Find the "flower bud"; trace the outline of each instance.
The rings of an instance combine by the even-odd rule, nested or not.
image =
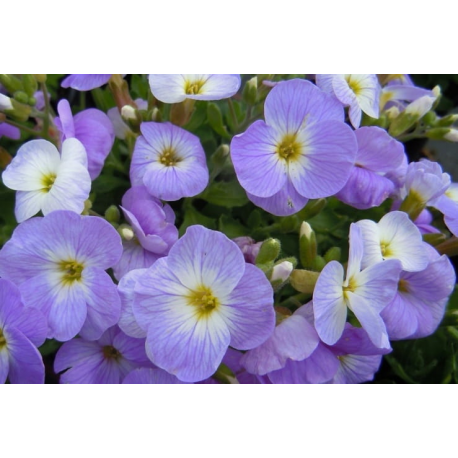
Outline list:
[[[311,227],[307,222],[303,222],[300,229],[300,260],[303,267],[307,269],[312,269],[314,261],[317,255],[317,244],[316,237],[315,233]]]
[[[25,92],[21,91],[16,91],[13,95],[14,99],[21,103],[26,104],[28,104],[29,97],[28,96]]]
[[[446,236],[444,234],[440,233],[426,233],[428,234],[423,234],[422,239],[423,237],[423,241],[433,246],[436,246],[440,244],[446,240]]]
[[[302,293],[313,294],[314,288],[319,276],[318,272],[307,270],[296,269],[291,272],[290,278],[290,282],[294,289]]]
[[[121,236],[123,240],[130,241],[134,239],[135,235],[133,231],[132,227],[126,224],[123,224],[118,227],[118,232]]]
[[[230,138],[226,128],[224,124],[223,117],[220,109],[217,104],[213,103],[209,103],[207,106],[207,118],[210,125],[214,131],[223,137]]]
[[[266,264],[274,262],[280,254],[281,245],[278,239],[269,238],[263,242],[256,258],[256,265],[262,264]]]
[[[257,100],[257,96],[258,82],[257,75],[246,82],[244,87],[243,90],[242,95],[243,101],[249,105],[253,105],[255,104]]]
[[[0,74],[0,82],[6,89],[11,94],[19,90],[23,90],[23,85],[21,80],[20,79],[13,75],[4,74]]]
[[[26,121],[28,118],[31,110],[30,106],[17,102],[16,100],[2,94],[0,94],[0,110],[6,113],[6,114],[19,121]]]
[[[116,205],[112,205],[105,211],[105,215],[104,215],[106,220],[112,223],[116,223],[119,222],[120,217],[120,213],[118,208]]]
[[[0,93],[0,110],[2,111],[6,111],[13,110],[12,99],[5,95]]]
[[[450,131],[444,135],[444,139],[451,142],[458,142],[458,129],[450,129]]]
[[[47,79],[47,75],[45,74],[36,74],[32,76],[34,76],[38,83],[45,83]]]
[[[446,127],[436,127],[425,132],[426,137],[431,139],[438,140],[446,140],[446,137],[452,129],[450,129]],[[453,139],[453,134],[452,137]]]
[[[340,261],[341,257],[341,249],[338,247],[332,247],[325,253],[324,258],[327,264],[328,263],[334,260],[335,261]]]
[[[211,162],[216,166],[220,168],[222,168],[226,162],[226,161],[229,156],[229,152],[230,150],[228,145],[226,144],[222,144],[217,148],[215,152],[211,157]]]
[[[245,236],[241,236],[243,237],[239,237],[232,239],[238,246],[242,252],[244,256],[246,262],[251,264],[255,264],[256,257],[258,256],[262,242],[255,242],[251,237]]]
[[[290,275],[293,270],[293,265],[291,262],[287,261],[282,261],[281,263],[277,264],[273,267],[272,272],[270,279],[271,282],[278,282],[283,283],[287,281]]]
[[[183,126],[189,121],[194,110],[194,106],[195,102],[193,99],[187,99],[182,102],[173,104],[170,111],[170,121],[174,124],[179,126]]]
[[[35,93],[38,89],[38,85],[37,81],[34,76],[35,75],[28,74],[24,74],[22,78],[22,80],[24,88],[25,93],[30,97],[33,97]]]
[[[453,115],[448,115],[443,117],[436,121],[435,126],[438,127],[449,127],[453,125],[457,120],[458,122],[458,114],[451,114]]]

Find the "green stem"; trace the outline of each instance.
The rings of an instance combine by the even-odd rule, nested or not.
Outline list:
[[[231,98],[228,98],[227,100],[231,116],[234,125],[234,129],[237,133],[238,129],[238,122],[233,103]]]
[[[41,132],[34,130],[28,127],[15,122],[8,119],[2,122],[4,122],[8,124],[18,128],[23,131],[35,136],[41,136]]]
[[[42,134],[43,137],[49,139],[49,134],[50,116],[51,110],[48,92],[47,90],[46,83],[41,83],[40,85],[43,93],[44,101],[45,105],[44,114]]]

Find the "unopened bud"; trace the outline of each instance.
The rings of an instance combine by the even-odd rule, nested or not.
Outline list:
[[[29,97],[25,92],[21,91],[16,91],[13,95],[14,99],[21,103],[26,104],[28,104]]]
[[[399,210],[407,213],[412,221],[414,221],[426,207],[426,203],[422,197],[414,191],[410,191],[406,197],[401,204]]]
[[[134,120],[136,120],[137,119],[136,110],[135,108],[129,105],[126,105],[122,107],[121,111],[121,115],[125,121]]]
[[[261,264],[267,264],[276,260],[280,253],[281,245],[278,239],[270,238],[263,242],[260,249],[257,257],[256,258],[256,265]]]
[[[427,95],[417,99],[408,105],[404,111],[395,119],[394,119],[389,128],[389,132],[393,137],[397,137],[405,132],[413,126],[432,109],[436,98]]]
[[[230,150],[228,145],[226,144],[222,144],[217,148],[215,152],[211,157],[211,161],[214,165],[219,167],[223,167],[226,162],[226,161],[229,156],[229,152]]]
[[[0,74],[0,82],[6,89],[11,94],[19,90],[23,90],[23,85],[21,80],[15,76],[10,74]]]
[[[328,263],[332,261],[340,261],[341,257],[341,249],[338,247],[332,247],[326,252],[324,256],[324,260]]]
[[[320,273],[308,270],[294,269],[290,276],[290,284],[298,291],[303,293],[312,294]]]
[[[124,224],[120,226],[119,225],[118,232],[122,238],[123,239],[127,241],[132,241],[130,240],[134,239],[135,235],[131,226]]]
[[[457,120],[458,122],[458,114],[451,114],[453,115],[448,115],[436,121],[435,126],[438,127],[449,127],[453,125]]]
[[[313,266],[313,270],[317,272],[321,272],[325,266],[326,264],[326,263],[325,259],[321,256],[318,255],[314,260]]]
[[[450,131],[446,134],[444,135],[444,139],[451,142],[458,142],[458,130],[456,129],[450,129]]]
[[[33,75],[39,83],[45,83],[47,79],[47,75],[45,74],[36,74],[34,75]]]
[[[423,123],[427,126],[432,126],[436,123],[437,117],[436,113],[433,111],[429,111],[423,118]]]
[[[25,93],[30,97],[33,97],[35,93],[38,89],[38,84],[36,79],[33,75],[29,74],[25,74],[22,76],[22,80]]]
[[[243,87],[242,97],[245,103],[249,105],[253,105],[256,103],[257,99],[258,82],[257,75],[246,82],[244,88]]]
[[[286,282],[290,275],[293,270],[293,264],[288,261],[284,261],[274,266],[272,270],[271,279],[270,277],[271,282],[275,282],[280,281],[280,283],[282,283]]]
[[[119,222],[120,217],[120,213],[118,207],[115,205],[111,205],[105,212],[105,219],[111,223],[115,223]]]
[[[30,106],[17,102],[16,100],[2,94],[0,94],[0,110],[6,113],[6,114],[19,121],[26,121],[28,118],[31,110]]]
[[[312,269],[314,261],[317,255],[317,242],[315,233],[308,222],[303,222],[300,229],[300,260],[303,267],[307,269]]]
[[[4,111],[8,111],[13,109],[12,101],[11,101],[10,97],[0,93],[0,110]]]
[[[440,244],[446,240],[446,236],[444,234],[440,233],[429,233],[427,234],[423,234],[422,239],[423,237],[423,241],[433,246],[436,246]]]
[[[193,99],[187,99],[180,103],[176,103],[172,105],[170,112],[170,121],[174,124],[179,126],[183,126],[189,121],[194,110],[194,106],[195,102]]]

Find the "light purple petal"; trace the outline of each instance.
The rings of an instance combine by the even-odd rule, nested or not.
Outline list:
[[[271,286],[264,273],[256,267],[250,264],[246,264],[244,274],[236,287],[225,299],[221,299],[223,305],[220,311],[231,335],[230,346],[240,350],[246,350],[254,348],[266,341],[273,333],[275,326],[275,314],[273,306],[273,291]]]
[[[112,75],[94,74],[72,74],[67,77],[62,81],[61,86],[65,88],[71,87],[72,88],[81,91],[86,91],[94,89],[99,87],[107,83]]]
[[[8,354],[6,346],[4,348],[0,349],[0,384],[4,384],[6,381],[8,376],[9,370],[9,363]]]
[[[123,384],[181,384],[186,383],[181,381],[174,376],[161,369],[140,368],[134,370],[125,377]]]
[[[19,128],[10,125],[6,123],[0,123],[0,138],[3,136],[7,137],[14,140],[19,140],[21,135]]]
[[[80,338],[76,338],[64,343],[57,352],[54,363],[54,371],[58,373],[75,366],[86,360],[92,359],[99,363],[102,357],[101,346],[96,342],[90,342]]]
[[[124,250],[120,260],[113,268],[114,274],[116,279],[120,280],[129,272],[136,269],[142,269],[147,268],[154,264],[160,256],[145,250],[142,246],[138,244],[136,240],[126,241],[123,244]]]
[[[369,356],[351,355],[341,356],[339,368],[333,380],[333,383],[342,384],[355,384],[373,380],[375,374],[379,369],[382,358],[380,355]]]

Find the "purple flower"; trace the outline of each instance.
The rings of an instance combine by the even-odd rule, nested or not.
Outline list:
[[[11,139],[15,140],[19,140],[21,135],[20,132],[19,128],[13,126],[6,123],[1,123],[0,121],[0,139],[4,136]]]
[[[261,269],[246,263],[238,246],[221,233],[198,226],[190,226],[186,233],[172,248],[168,256],[157,261],[137,280],[133,308],[136,319],[141,328],[147,331],[147,353],[153,363],[183,381],[192,382],[204,380],[216,371],[229,345],[235,349],[246,350],[257,347],[270,336],[274,328],[273,290]]]
[[[45,317],[37,310],[25,308],[21,300],[19,289],[12,283],[5,279],[0,279],[0,384],[4,384],[8,377],[11,383],[44,383],[44,367],[42,358],[36,347],[40,346],[46,338],[47,328]]]
[[[429,256],[430,262],[424,271],[416,272],[402,272],[399,280],[397,293],[394,298],[380,314],[385,322],[390,339],[395,340],[424,337],[434,333],[443,317],[448,299],[453,290],[456,279],[454,270],[447,256],[440,256],[434,248],[425,243],[425,249]]]
[[[100,87],[108,82],[112,75],[92,74],[71,74],[62,81],[61,86],[65,88],[72,88],[81,91],[86,91],[94,89]]]
[[[78,213],[83,211],[85,202],[89,197],[91,182],[87,168],[87,156],[83,145],[77,139],[69,139],[63,142],[61,155],[53,144],[45,140],[31,140],[20,147],[16,155],[3,173],[2,178],[5,185],[11,189],[17,190],[15,210],[16,219],[21,222],[33,216],[41,210],[44,215],[56,210],[71,210]]]
[[[148,76],[151,90],[155,98],[165,103],[179,103],[186,99],[203,100],[219,100],[231,97],[236,93],[240,87],[241,81],[240,75],[232,74],[152,74]]]
[[[187,383],[181,381],[176,377],[161,369],[154,368],[138,368],[129,373],[124,379],[123,384],[182,384]]]
[[[256,205],[277,216],[291,215],[303,208],[309,199],[330,196],[341,190],[348,179],[353,166],[357,148],[356,139],[350,127],[343,122],[343,110],[339,102],[323,92],[310,82],[303,80],[290,80],[276,85],[267,96],[264,109],[265,121],[257,121],[250,126],[245,133],[235,136],[231,144],[231,154],[238,180],[247,192],[249,197]]]
[[[125,193],[122,200],[122,209],[126,219],[132,227],[132,238],[123,242],[124,249],[123,254],[119,262],[114,268],[115,275],[118,280],[130,270],[150,267],[157,259],[168,254],[169,250],[178,238],[178,231],[174,224],[175,218],[173,211],[169,205],[163,205],[161,201],[151,196],[144,186],[134,186]]]
[[[444,214],[444,219],[445,223],[451,232],[456,236],[458,236],[458,183],[451,183],[447,190],[445,192],[435,203],[435,207],[439,210]]]
[[[374,264],[361,271],[361,265],[363,257],[363,241],[360,227],[353,223],[350,228],[350,250],[346,277],[344,281],[344,271],[342,265],[336,261],[332,261],[325,266],[320,275],[316,284],[313,295],[313,307],[315,319],[315,327],[322,341],[329,345],[335,344],[340,338],[344,330],[347,316],[347,306],[352,311],[376,347],[389,349],[390,345],[384,323],[380,316],[380,312],[392,300],[395,295],[401,269],[401,263],[396,260],[390,260]]]
[[[263,242],[255,242],[251,237],[245,236],[237,237],[232,240],[238,245],[242,252],[244,256],[246,262],[251,264],[255,264],[255,261],[258,254],[261,246]]]
[[[181,128],[169,123],[146,122],[141,124],[140,128],[142,135],[137,139],[132,159],[130,174],[132,186],[145,185],[151,195],[162,200],[171,201],[177,200],[183,197],[192,197],[203,191],[207,185],[209,177],[206,161],[205,153],[198,137]]]
[[[397,259],[401,261],[402,269],[408,271],[412,272],[424,270],[428,264],[428,256],[425,250],[420,231],[416,226],[408,217],[406,213],[398,211],[393,211],[382,217],[378,224],[370,220],[362,220],[355,223],[360,227],[364,243],[364,251],[362,259],[362,267],[364,268],[379,263],[388,259]]]
[[[83,384],[120,384],[129,373],[138,368],[152,366],[145,353],[144,339],[135,339],[124,334],[118,327],[115,326],[107,330],[97,341],[90,341],[83,338],[77,338],[67,342],[57,351],[53,369],[58,373],[68,369],[60,378],[60,383]]]
[[[373,118],[379,118],[379,106],[380,88],[376,74],[323,74],[321,75],[316,75],[316,82],[319,87],[328,94],[332,94],[345,106],[349,106],[349,117],[352,124],[355,128],[360,127],[362,112]]]
[[[49,330],[48,337],[63,341],[69,340],[79,333],[84,339],[97,340],[105,330],[117,323],[120,312],[120,301],[116,286],[105,271],[119,260],[122,250],[121,240],[115,229],[103,219],[91,216],[81,216],[71,211],[56,211],[42,218],[33,218],[19,225],[15,230],[12,237],[4,246],[0,252],[0,275],[12,281],[20,287],[25,306],[40,309],[47,318]]]
[[[70,106],[67,100],[64,99],[58,102],[58,109],[59,117],[54,120],[56,126],[61,134],[61,141],[70,138],[77,138],[84,146],[87,153],[88,169],[92,180],[98,177],[103,167],[106,158],[110,152],[114,142],[114,132],[112,124],[106,114],[99,110],[93,108],[82,111],[73,117]]]
[[[402,164],[405,156],[403,144],[395,140],[384,130],[378,127],[362,127],[355,131],[358,147],[355,166],[351,170],[350,178],[345,185],[336,195],[338,199],[358,209],[365,209],[378,206],[394,192],[395,185],[392,181],[384,176],[388,173],[394,173]]]
[[[449,174],[443,173],[440,165],[436,162],[423,159],[418,162],[409,163],[405,180],[405,195],[410,194],[414,195],[415,199],[424,205],[434,205],[440,197],[444,195],[451,183]]]

